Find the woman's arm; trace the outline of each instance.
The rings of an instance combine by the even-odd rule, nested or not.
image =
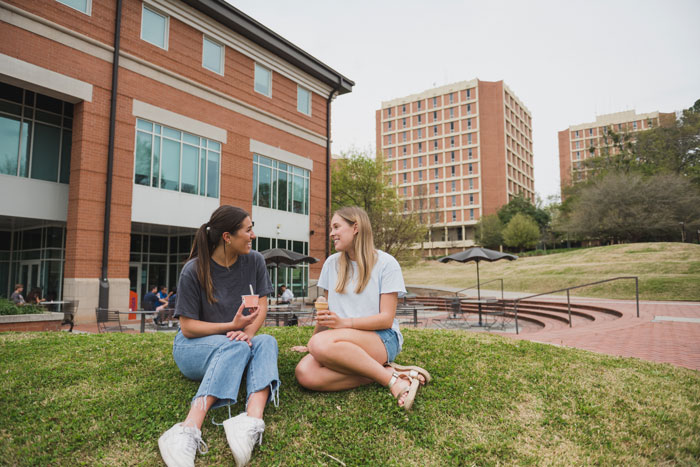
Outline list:
[[[380,312],[376,315],[357,318],[341,318],[331,311],[326,315],[317,318],[318,325],[322,325],[331,328],[350,328],[362,330],[378,330],[391,328],[395,317],[398,300],[398,292],[380,294]]]
[[[232,331],[244,330],[258,319],[260,315],[260,307],[253,309],[249,315],[243,316],[242,310],[244,305],[242,303],[232,321],[220,323],[208,322],[182,316],[179,317],[181,330],[183,335],[188,338],[195,338],[218,334],[226,334]],[[268,307],[265,302],[265,309]]]
[[[246,325],[243,331],[249,338],[253,337],[264,323],[268,309],[268,301],[267,297],[260,297],[256,320],[255,318],[250,324]]]

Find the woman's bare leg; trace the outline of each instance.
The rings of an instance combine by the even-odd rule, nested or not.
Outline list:
[[[201,429],[201,427],[208,411],[211,407],[218,399],[213,396],[203,396],[193,401],[187,417],[183,423],[183,425],[196,427],[197,429]]]

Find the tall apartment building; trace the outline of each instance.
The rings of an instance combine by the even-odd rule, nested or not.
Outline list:
[[[596,116],[596,122],[573,125],[558,133],[560,172],[560,181],[562,192],[566,186],[586,178],[586,169],[583,163],[586,159],[601,155],[601,149],[607,148],[613,153],[615,149],[611,147],[610,139],[605,137],[607,132],[611,131],[634,138],[634,134],[643,131],[659,126],[672,125],[675,120],[675,113],[661,113],[657,111],[644,114],[636,114],[635,110],[627,111]]]
[[[254,218],[257,250],[280,246],[323,258],[327,248],[326,237],[312,219],[326,217],[330,141],[329,126],[331,102],[336,95],[352,92],[353,82],[222,0],[1,0],[0,5],[0,296],[9,296],[16,282],[24,283],[26,290],[38,285],[46,295],[65,300],[79,300],[77,322],[95,321],[95,306],[126,310],[133,294],[140,300],[148,284],[176,285],[179,272],[190,250],[194,233],[222,203],[244,207]],[[303,292],[309,273],[308,269],[284,270],[297,295]],[[318,276],[321,265],[313,265],[310,274]]]
[[[381,109],[376,111],[376,129],[377,153],[383,155],[390,169],[391,182],[404,202],[404,210],[418,212],[425,224],[429,225],[428,239],[422,245],[425,255],[447,254],[474,245],[474,226],[482,216],[492,214],[520,193],[534,201],[534,184],[532,130],[532,118],[528,109],[502,81],[490,82],[474,79],[431,89],[417,94],[382,102]]]

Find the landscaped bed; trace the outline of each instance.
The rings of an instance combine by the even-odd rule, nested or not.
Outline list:
[[[632,359],[610,357],[578,350],[507,339],[498,336],[439,330],[405,330],[405,349],[396,360],[420,364],[433,372],[433,382],[419,392],[413,412],[407,414],[395,404],[387,389],[374,384],[352,391],[324,394],[305,391],[294,380],[294,368],[301,356],[289,350],[292,345],[304,343],[312,333],[310,328],[265,328],[279,340],[281,381],[280,408],[268,407],[265,418],[267,426],[261,447],[256,449],[252,465],[339,465],[333,457],[349,465],[621,464],[625,465],[694,464],[700,462],[700,374],[696,371]],[[9,465],[161,465],[156,441],[162,432],[184,417],[198,384],[182,377],[171,357],[171,333],[79,335],[64,333],[0,333],[0,407],[0,459]],[[233,461],[222,427],[212,425],[207,417],[202,433],[211,450],[206,456],[198,456],[198,465],[231,465]],[[218,423],[228,417],[225,407],[212,413]],[[243,409],[241,402],[232,408],[234,415]]]

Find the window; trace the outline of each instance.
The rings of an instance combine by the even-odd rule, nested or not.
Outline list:
[[[467,136],[467,144],[470,145],[472,144],[472,135],[470,132]]]
[[[439,183],[435,183],[434,188],[434,192],[437,193],[439,192]]]
[[[433,108],[437,107],[437,97],[433,97]]]
[[[224,74],[224,46],[204,37],[203,40],[203,52],[202,63],[203,67],[209,70],[222,75]]]
[[[434,149],[438,149],[438,140],[434,140]]]
[[[471,104],[467,104],[466,109],[467,114],[470,115],[471,113]]]
[[[402,121],[402,127],[405,128],[406,128],[406,118],[403,118]]]
[[[438,164],[438,156],[436,153],[434,156],[434,163],[437,164]]]
[[[436,121],[437,119],[437,111],[434,111],[433,114],[433,121]]]
[[[388,108],[387,111],[387,116],[389,116],[389,118],[392,114],[392,108]]]
[[[402,147],[403,151],[402,150],[404,156],[405,155],[407,154],[407,147],[405,146]]]
[[[253,154],[253,205],[294,213],[309,215],[309,171],[305,169],[285,163],[261,155]]]
[[[474,220],[474,209],[470,209],[469,212],[470,210],[470,220]]]
[[[404,158],[402,162],[403,164],[403,169],[406,169],[407,167],[407,160],[405,159]]]
[[[408,133],[404,132],[402,134],[402,141],[405,142],[406,142],[407,138],[407,134]]]
[[[405,114],[406,112],[406,107],[405,103],[402,107],[402,113]]]
[[[451,166],[450,169],[450,176],[454,177],[455,175],[456,177],[456,168],[455,166]]]
[[[454,101],[454,95],[455,94],[451,93],[449,95],[449,102],[451,105]]]
[[[420,124],[422,123],[422,115],[419,114],[417,117],[417,123]]]
[[[402,176],[403,174],[403,183],[406,183],[407,181],[407,173],[403,173]]]
[[[450,122],[450,132],[454,132],[454,122]]]
[[[579,160],[580,160],[581,156],[581,152],[579,151],[577,151],[576,154],[576,159]]]
[[[7,84],[0,83],[0,173],[9,175],[61,183],[69,183],[73,112],[73,104]]]
[[[468,159],[472,159],[473,157],[473,150],[474,149],[470,148],[468,150]]]
[[[392,129],[392,121],[388,121],[387,124],[387,129],[390,130]]]
[[[471,174],[473,173],[473,164],[469,163],[468,166],[468,173]]]
[[[456,191],[456,181],[453,180],[451,183],[451,191],[454,192]]]
[[[452,220],[453,222],[457,220],[457,215],[456,211],[452,211]]]
[[[593,129],[591,129],[593,128],[589,129],[589,136],[592,136],[593,134]]]
[[[423,165],[423,158],[424,157],[420,156],[418,158],[418,167],[422,167]]]
[[[451,206],[454,207],[456,206],[456,196],[452,195],[454,196],[451,196]]]
[[[450,118],[454,118],[454,107],[451,107],[449,110],[449,114]]]
[[[215,198],[219,198],[221,143],[141,119],[137,119],[137,127],[135,157],[135,174],[134,183],[151,187]]]
[[[392,148],[387,148],[389,149],[386,149],[387,156],[390,157],[392,156]]]
[[[576,149],[579,149],[580,147],[580,143],[578,140],[576,143]]]
[[[271,98],[271,85],[272,71],[256,63],[254,71],[254,87],[255,91]]]
[[[469,196],[469,205],[473,205],[474,203],[474,196],[475,195],[471,194]]]
[[[434,127],[434,135],[438,135],[438,127],[436,124]]]
[[[455,151],[451,151],[450,154],[450,158],[451,162],[454,162],[455,160]]]
[[[310,91],[299,86],[297,88],[297,110],[302,113],[309,116],[311,115],[311,104],[312,96]]]
[[[434,170],[434,177],[435,179],[439,178],[439,170],[440,169],[436,168]]]
[[[472,190],[473,188],[473,179],[469,179],[469,189]]]
[[[472,119],[468,119],[467,122],[467,129],[471,129],[472,127]]]
[[[471,93],[470,91],[472,90],[468,89],[466,91],[466,95],[467,99],[471,98]]]
[[[636,130],[637,130],[637,121],[634,121],[633,124],[633,129]]]
[[[407,187],[403,187],[403,195],[406,196],[407,194]]]
[[[143,4],[142,10],[141,39],[159,47],[167,50],[168,36],[168,17],[152,10],[144,5]]]
[[[386,144],[392,144],[392,136],[391,134],[387,136],[388,143]]]
[[[451,138],[450,136],[450,147],[454,147],[455,145],[455,140],[453,135]]]
[[[79,11],[88,15],[91,15],[91,0],[58,0],[58,2],[75,9]]]
[[[420,110],[421,110],[421,107],[422,101],[417,101],[417,109]]]
[[[422,171],[418,171],[418,180],[421,181],[423,180],[423,171],[421,170]]]
[[[417,138],[422,138],[422,129],[420,128],[418,129],[417,130]]]
[[[579,130],[575,131],[575,138],[578,138],[579,136],[579,131],[577,131]]]

